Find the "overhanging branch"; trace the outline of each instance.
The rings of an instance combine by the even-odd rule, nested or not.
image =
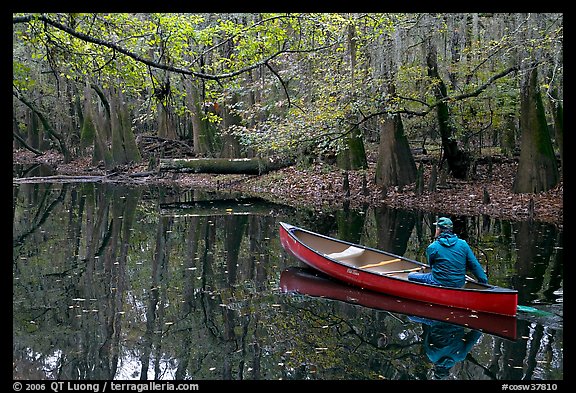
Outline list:
[[[38,20],[43,22],[65,32],[70,35],[84,41],[112,49],[148,66],[155,68],[186,75],[190,75],[201,79],[218,81],[232,78],[267,64],[268,62],[284,53],[309,52],[323,49],[332,45],[304,50],[294,50],[282,49],[253,64],[229,73],[215,74],[208,74],[187,69],[159,63],[143,57],[117,44],[97,38],[88,35],[77,31],[56,21],[51,19],[45,15],[27,15],[21,16],[13,17],[13,24],[26,23]]]

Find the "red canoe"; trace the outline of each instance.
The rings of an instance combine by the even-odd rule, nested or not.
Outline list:
[[[406,276],[412,271],[426,272],[430,268],[427,264],[383,251],[333,238],[281,222],[280,227],[280,240],[284,249],[306,264],[336,279],[365,289],[414,300],[481,312],[514,316],[517,312],[517,301],[518,295],[516,290],[480,283],[469,279],[463,288],[451,288],[409,281]]]
[[[326,298],[359,305],[373,309],[384,310],[409,316],[414,316],[458,325],[477,330],[496,336],[511,340],[516,340],[517,330],[517,317],[477,312],[402,298],[362,289],[333,280],[316,270],[312,270],[308,268],[290,267],[282,272],[280,278],[280,286],[283,293],[296,293],[309,296]]]

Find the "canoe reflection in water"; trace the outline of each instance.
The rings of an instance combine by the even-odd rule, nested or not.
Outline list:
[[[354,286],[339,282],[313,269],[298,267],[289,267],[282,272],[280,278],[280,286],[283,293],[295,293],[338,300],[363,306],[403,314],[415,318],[420,322],[429,321],[425,325],[427,330],[435,326],[432,322],[443,325],[454,326],[460,329],[464,327],[477,330],[510,340],[516,340],[517,317],[487,313],[483,313],[396,297],[368,290],[364,290]],[[449,334],[456,334],[455,330]]]
[[[423,331],[422,337],[423,341],[423,347],[429,359],[434,365],[434,379],[446,379],[449,377],[451,368],[457,363],[463,361],[482,335],[481,331],[475,330],[469,330],[467,333],[465,327],[443,322],[415,316],[409,316],[410,321],[422,323]]]

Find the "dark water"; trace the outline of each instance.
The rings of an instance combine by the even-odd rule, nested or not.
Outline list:
[[[540,223],[519,223],[483,217],[454,217],[456,232],[470,243],[488,272],[490,283],[519,289],[519,304],[534,307],[536,311],[519,313],[517,319],[500,321],[420,309],[409,302],[380,295],[369,296],[314,275],[281,248],[278,236],[278,222],[283,221],[322,233],[422,260],[431,237],[434,214],[387,209],[343,210],[322,213],[292,208],[232,194],[89,183],[85,184],[22,184],[13,186],[13,379],[116,380],[424,380],[442,377],[452,380],[563,380],[563,233],[553,226]],[[459,318],[460,324],[445,323]]]

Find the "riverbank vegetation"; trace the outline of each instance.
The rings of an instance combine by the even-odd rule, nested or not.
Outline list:
[[[522,219],[562,220],[563,160],[563,16],[555,13],[351,14],[258,14],[60,14],[13,14],[13,151],[17,161],[53,162],[66,174],[73,168],[145,181],[168,178],[181,184],[226,187],[266,193],[297,201],[303,198],[319,206],[335,203],[382,203],[449,212],[459,206],[462,212],[509,216]],[[160,170],[161,160],[178,158],[259,159],[287,163],[282,168],[266,174],[203,174]]]

